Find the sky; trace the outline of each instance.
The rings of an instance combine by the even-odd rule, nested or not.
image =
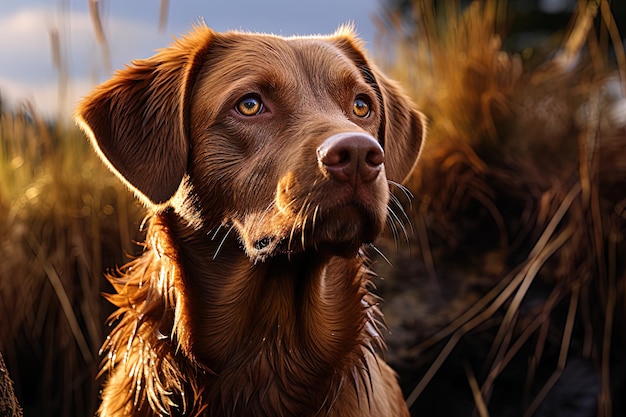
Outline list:
[[[113,71],[135,59],[149,57],[157,49],[167,46],[173,37],[186,33],[194,23],[203,21],[215,30],[222,31],[233,29],[289,35],[330,34],[343,23],[353,22],[357,31],[371,50],[375,35],[373,19],[380,9],[381,0],[324,0],[306,1],[272,0],[253,1],[249,0],[170,0],[167,25],[164,31],[159,31],[159,0],[99,0],[111,60],[106,60],[104,50],[98,44],[88,10],[88,0],[0,0],[0,96],[4,105],[16,106],[28,99],[43,116],[52,117],[70,114],[77,101],[99,83],[109,78]],[[63,61],[69,76],[66,103],[60,106],[59,73],[52,60],[51,33],[56,31],[59,35]]]

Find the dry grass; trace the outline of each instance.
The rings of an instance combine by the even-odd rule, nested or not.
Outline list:
[[[413,1],[414,16],[408,22],[395,16],[386,17],[395,30],[387,33],[397,42],[392,69],[411,88],[416,102],[431,120],[429,139],[420,165],[409,181],[409,187],[416,197],[411,214],[416,234],[411,254],[399,254],[394,261],[423,266],[412,268],[431,277],[418,297],[419,313],[402,324],[418,332],[412,349],[400,346],[402,365],[421,376],[407,398],[415,413],[429,412],[430,401],[421,394],[446,400],[452,394],[430,387],[434,380],[456,379],[454,363],[467,369],[460,373],[474,401],[474,410],[481,414],[545,415],[548,406],[558,416],[557,391],[573,404],[585,395],[563,374],[580,360],[591,379],[589,400],[596,404],[598,416],[612,416],[616,409],[610,400],[623,388],[624,314],[626,283],[626,211],[626,108],[624,51],[607,1],[579,3],[579,11],[559,43],[548,47],[549,54],[525,59],[502,48],[507,19],[506,2],[474,2],[462,12],[457,2],[438,2],[436,10],[431,1]],[[391,271],[396,281],[412,279],[406,272]],[[609,58],[609,46],[615,47],[616,66]],[[439,402],[439,413],[446,406]]]
[[[141,240],[138,230],[143,211],[132,196],[101,164],[81,132],[73,127],[65,112],[69,77],[67,55],[60,37],[61,28],[50,29],[52,59],[59,78],[59,119],[51,123],[42,119],[28,102],[9,112],[0,105],[0,236],[0,311],[3,321],[0,331],[0,347],[15,382],[16,391],[26,415],[49,416],[92,415],[97,407],[99,383],[96,379],[99,366],[98,352],[108,332],[104,324],[112,309],[100,293],[112,291],[103,273],[125,262],[139,250],[132,242]],[[111,71],[110,52],[97,0],[89,0],[89,9],[105,66]],[[160,14],[161,30],[167,22],[168,1],[162,0]],[[69,4],[62,3],[59,10],[67,12]]]
[[[95,410],[98,388],[95,377],[99,360],[96,354],[105,337],[103,324],[110,310],[100,295],[106,287],[103,277],[104,268],[123,263],[128,255],[136,252],[128,231],[137,229],[140,211],[127,191],[101,166],[81,133],[73,129],[63,129],[45,122],[27,104],[15,112],[2,112],[0,116],[0,214],[0,252],[3,260],[0,266],[0,313],[4,319],[0,330],[0,349],[3,353],[16,383],[16,389],[27,415],[87,415]]]

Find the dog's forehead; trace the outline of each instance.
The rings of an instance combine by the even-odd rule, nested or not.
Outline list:
[[[359,67],[342,50],[331,36],[283,37],[272,35],[264,35],[240,33],[230,35],[226,32],[221,39],[215,39],[215,49],[209,47],[209,51],[215,52],[214,59],[208,58],[214,63],[219,60],[220,72],[240,75],[255,73],[259,74],[279,71],[283,74],[292,74],[297,77],[334,78],[339,77],[360,76]]]

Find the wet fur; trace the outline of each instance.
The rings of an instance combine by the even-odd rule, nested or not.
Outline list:
[[[379,331],[382,321],[377,298],[369,292],[371,275],[360,247],[374,240],[388,220],[389,184],[401,183],[415,164],[421,147],[425,122],[397,86],[369,62],[358,40],[347,28],[327,37],[291,38],[231,32],[217,34],[203,25],[149,59],[137,61],[94,90],[79,106],[76,117],[105,163],[150,209],[144,253],[111,278],[117,292],[108,299],[119,308],[110,321],[115,325],[103,347],[105,382],[99,415],[344,416],[409,416],[393,371],[377,355],[385,347]],[[326,137],[343,132],[362,132],[376,138],[385,149],[384,170],[372,184],[349,186],[331,181],[318,166],[316,150]],[[237,99],[252,91],[260,94],[270,110],[254,118],[241,118],[232,111]],[[371,116],[360,119],[350,114],[351,104],[358,93],[371,99]]]

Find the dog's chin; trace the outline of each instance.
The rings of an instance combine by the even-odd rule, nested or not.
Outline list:
[[[349,257],[356,256],[360,247],[364,244],[372,243],[382,231],[384,221],[380,216],[364,207],[357,205],[345,205],[323,213],[313,221],[311,220],[302,224],[296,224],[285,233],[279,234],[270,232],[261,233],[254,239],[249,240],[241,239],[247,255],[253,263],[263,262],[273,257],[280,256],[294,257],[303,253],[317,254],[324,256],[332,256]]]

